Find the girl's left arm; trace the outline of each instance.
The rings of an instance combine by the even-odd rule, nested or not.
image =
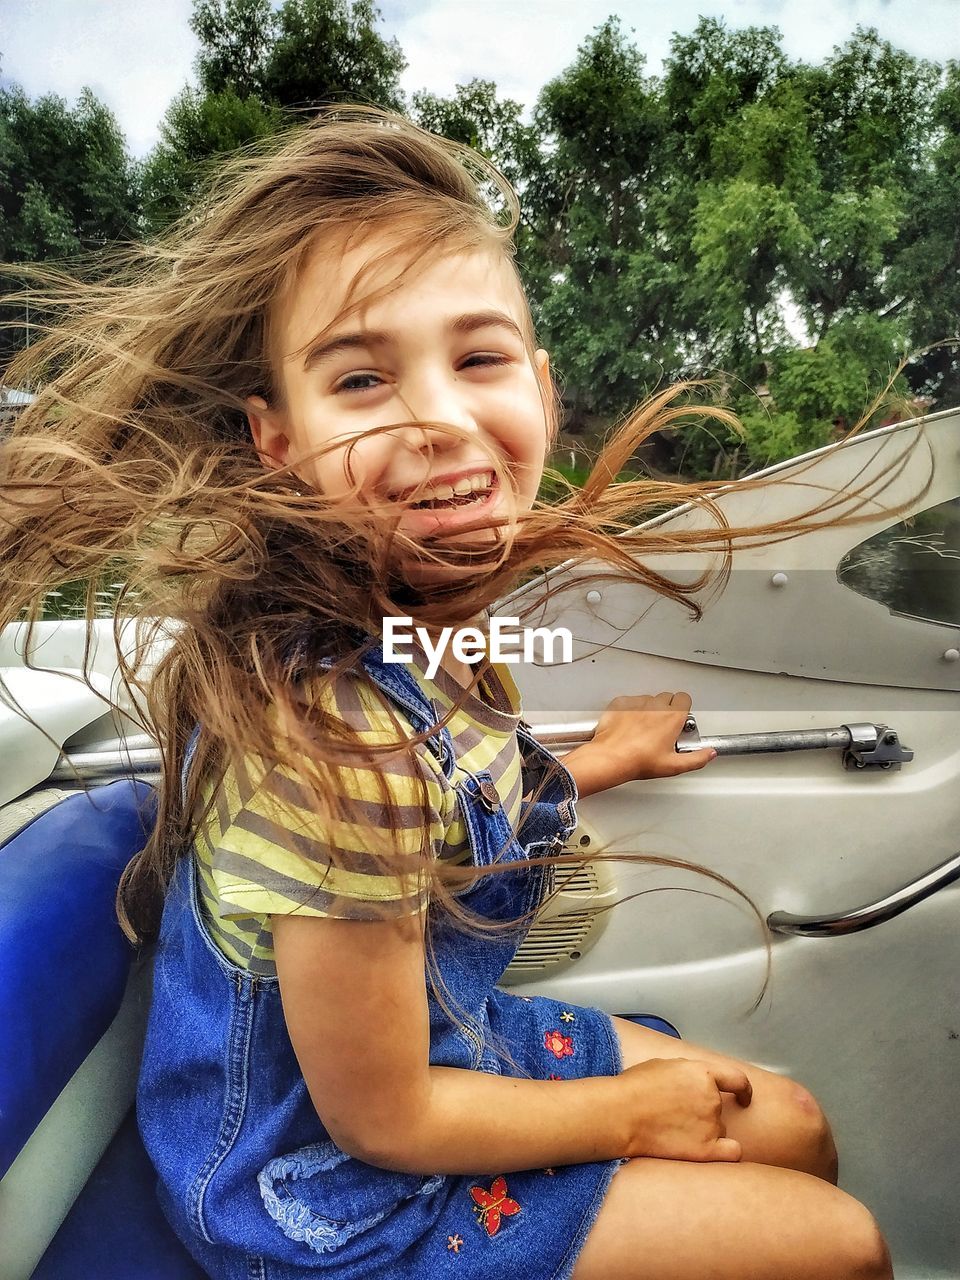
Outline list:
[[[628,781],[668,777],[702,768],[717,756],[712,749],[681,753],[676,750],[676,743],[692,706],[690,695],[684,692],[664,692],[656,695],[626,696],[615,699],[601,715],[592,740],[563,756],[563,763],[573,776],[581,797],[586,797]]]

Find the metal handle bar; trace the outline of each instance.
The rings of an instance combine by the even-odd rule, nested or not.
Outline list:
[[[850,911],[820,916],[803,916],[777,910],[768,916],[767,925],[774,933],[811,937],[833,937],[861,931],[892,919],[948,885],[960,879],[960,853],[877,902]]]
[[[819,729],[772,731],[702,737],[697,733],[695,724],[692,730],[685,730],[676,747],[678,752],[685,753],[706,748],[714,748],[719,755],[737,755],[832,749],[849,749],[853,742],[853,734],[849,725]],[[871,733],[871,741],[876,744],[877,734]],[[876,726],[868,726],[873,731]]]
[[[133,775],[143,777],[157,775],[161,770],[161,753],[154,740],[147,735],[141,734],[123,738],[116,738],[93,744],[83,750],[63,753],[47,781],[58,783],[76,783],[78,774],[85,782],[100,782],[119,777]]]
[[[850,911],[820,916],[803,916],[774,910],[767,918],[767,926],[775,933],[808,937],[834,937],[863,930],[886,922],[960,878],[960,853],[877,902]],[[139,735],[125,739],[115,739],[93,746],[89,750],[66,754],[49,777],[52,782],[74,782],[78,773],[87,781],[100,781],[133,773],[144,777],[160,772],[161,752],[147,735]],[[774,751],[838,748],[850,753],[854,729],[882,730],[884,726],[841,726],[835,729],[790,731],[785,733],[732,735],[698,740],[701,746],[714,746],[718,753],[735,754]],[[596,721],[560,726],[541,726],[535,731],[539,740],[549,747],[571,747],[588,740],[595,730]],[[688,742],[678,746],[678,750],[698,749]],[[906,759],[912,758],[912,753],[901,747]]]
[[[902,745],[897,731],[883,724],[862,723],[815,729],[805,729],[700,737],[694,717],[688,717],[675,750],[683,753],[711,747],[720,755],[736,755],[836,749],[843,752],[842,763],[846,769],[870,769],[899,770],[901,764],[913,760],[913,752]],[[586,721],[563,725],[540,725],[532,730],[542,744],[551,749],[570,749],[588,742],[596,728],[596,721]]]
[[[885,725],[863,723],[835,727],[700,737],[694,717],[689,716],[675,748],[680,753],[711,747],[720,755],[734,755],[832,749],[842,750],[844,768],[899,770],[901,763],[913,759],[913,752],[903,746],[896,731]],[[161,767],[160,751],[151,738],[143,734],[108,740],[83,750],[64,754],[50,775],[50,782],[75,782],[77,775],[92,781],[129,774],[157,774]],[[533,731],[541,743],[551,749],[569,749],[589,741],[596,728],[596,720],[569,724],[537,726]]]

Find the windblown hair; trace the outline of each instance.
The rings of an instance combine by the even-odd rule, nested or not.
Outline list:
[[[317,684],[347,679],[389,615],[410,614],[419,625],[465,625],[522,581],[563,562],[604,562],[610,574],[645,585],[696,612],[706,575],[681,585],[646,566],[650,553],[713,550],[724,569],[735,544],[788,537],[815,524],[850,518],[851,496],[827,495],[802,518],[746,529],[727,527],[713,500],[717,484],[613,483],[626,460],[651,432],[700,416],[735,425],[723,408],[692,409],[690,386],[663,390],[626,420],[607,445],[582,490],[569,486],[557,502],[539,502],[507,536],[413,547],[419,556],[455,562],[464,569],[453,587],[412,591],[397,569],[399,551],[410,554],[409,540],[375,520],[360,501],[334,507],[285,468],[267,471],[253,449],[244,401],[255,394],[277,403],[274,313],[316,245],[383,232],[403,273],[449,254],[486,248],[511,262],[518,201],[506,181],[480,157],[393,116],[360,108],[339,109],[230,161],[203,201],[161,241],[118,254],[108,273],[84,281],[47,268],[27,271],[30,305],[45,318],[42,335],[7,371],[10,382],[39,388],[0,451],[0,626],[22,619],[32,630],[47,592],[68,582],[87,581],[88,629],[93,627],[95,591],[106,579],[123,579],[115,624],[124,684],[163,753],[158,817],[148,844],[126,871],[117,901],[122,924],[133,939],[155,935],[164,888],[199,819],[201,787],[236,758],[253,757],[296,774],[324,821],[341,813],[340,769],[378,754],[323,708]],[[387,847],[383,862],[428,883],[431,900],[469,928],[493,928],[468,917],[456,894],[476,877],[502,870],[453,867],[425,856],[417,868]],[[715,516],[710,528],[638,527],[645,518],[682,502],[700,504]],[[185,800],[178,781],[193,726],[202,730]],[[336,659],[329,675],[315,677],[321,658]],[[395,749],[411,749],[399,726]],[[550,860],[582,862],[584,854],[566,854]],[[556,405],[544,406],[555,430]]]

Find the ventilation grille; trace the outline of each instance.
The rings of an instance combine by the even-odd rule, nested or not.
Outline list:
[[[558,868],[556,874],[556,895],[544,905],[501,980],[502,985],[507,986],[537,979],[563,966],[576,962],[594,945],[606,924],[609,912],[596,913],[596,908],[610,904],[617,896],[608,865],[587,864],[573,868]],[[570,846],[586,848],[595,841],[581,826],[571,839]]]
[[[562,963],[575,961],[581,957],[594,918],[585,914],[578,914],[567,917],[563,923],[556,921],[535,921],[506,973],[517,978],[541,973]]]

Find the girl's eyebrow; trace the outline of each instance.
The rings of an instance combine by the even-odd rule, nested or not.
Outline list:
[[[367,349],[380,345],[386,345],[396,340],[395,334],[383,331],[365,330],[359,332],[342,334],[316,343],[309,347],[305,355],[303,368],[305,372],[345,350]],[[505,313],[494,310],[463,314],[452,319],[447,326],[450,332],[456,334],[468,334],[480,329],[490,327],[505,328],[522,342],[523,333],[519,325]]]

